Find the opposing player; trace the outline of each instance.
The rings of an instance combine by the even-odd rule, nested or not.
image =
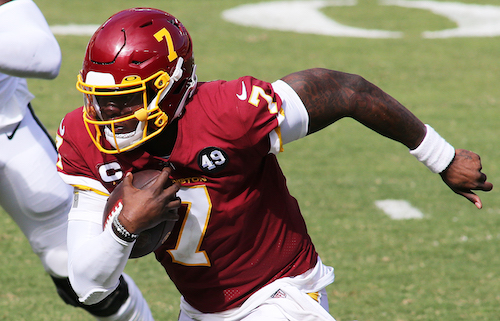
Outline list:
[[[98,305],[90,306],[80,304],[69,283],[67,263],[67,220],[73,197],[73,188],[64,183],[58,174],[55,166],[57,155],[55,145],[43,126],[38,120],[30,105],[33,95],[29,92],[26,78],[54,79],[58,74],[61,62],[61,52],[58,44],[42,14],[34,2],[30,0],[0,0],[0,150],[0,204],[20,228],[55,284],[58,292],[66,303],[85,308],[98,319],[107,320],[132,320],[131,315],[142,313],[150,316],[151,314],[139,290],[128,276],[124,276],[128,280],[121,279],[119,287],[110,298]]]
[[[117,13],[102,25],[89,42],[76,87],[84,94],[84,106],[66,115],[60,126],[59,171],[65,181],[76,187],[75,201],[69,216],[69,257],[70,279],[82,302],[88,304],[99,302],[115,289],[136,238],[140,232],[166,219],[177,211],[179,219],[167,241],[154,253],[182,295],[180,320],[333,320],[329,313],[325,287],[334,280],[333,269],[323,264],[309,237],[296,200],[290,195],[275,155],[280,152],[285,144],[313,133],[344,117],[350,117],[381,134],[404,144],[415,156],[443,179],[453,191],[465,197],[481,208],[481,200],[472,190],[490,191],[492,187],[482,172],[479,156],[467,150],[456,150],[429,126],[424,124],[400,103],[360,76],[322,69],[314,69],[297,72],[270,83],[247,76],[231,81],[197,82],[191,38],[183,25],[173,15],[154,9],[136,8]],[[124,185],[123,207],[112,223],[112,228],[102,230],[102,216],[107,196],[122,180]],[[142,169],[163,169],[162,174],[151,188],[139,190],[132,187],[133,173]],[[163,189],[169,175],[177,183]]]

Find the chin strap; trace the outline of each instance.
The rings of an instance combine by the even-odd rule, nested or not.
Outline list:
[[[191,97],[193,93],[196,88],[197,84],[196,65],[193,66],[193,71],[190,78],[189,77],[189,82],[188,87],[175,112],[173,117],[174,119],[178,117],[182,114],[186,100]]]

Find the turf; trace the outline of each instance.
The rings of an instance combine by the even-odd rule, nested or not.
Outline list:
[[[328,288],[331,314],[339,321],[370,320],[500,320],[499,269],[500,201],[495,192],[481,194],[484,204],[482,210],[450,191],[441,180],[416,161],[402,145],[381,137],[352,120],[344,119],[316,134],[285,146],[285,151],[279,157],[291,191],[300,202],[311,235],[324,262],[336,268],[336,282]],[[454,22],[425,10],[377,5],[376,1],[361,0],[353,7],[327,7],[322,12],[342,23],[363,28],[403,31],[405,36],[399,39],[363,39],[300,34],[239,26],[223,21],[221,12],[237,5],[259,1],[245,0],[97,1],[37,0],[50,24],[99,24],[116,11],[135,6],[153,6],[171,12],[185,24],[192,35],[200,80],[231,79],[247,74],[271,81],[297,70],[314,67],[322,67],[360,74],[395,97],[456,147],[474,150],[481,155],[485,172],[494,184],[499,176],[498,123],[500,93],[498,86],[500,44],[498,37],[478,38],[425,39],[420,36],[423,31],[453,28]],[[3,230],[0,240],[0,285],[0,320],[93,320],[87,314],[60,301],[49,278],[23,236],[7,214],[0,209],[0,220]],[[53,81],[29,80],[30,89],[37,96],[32,103],[38,115],[53,136],[62,117],[83,102],[75,87],[76,76],[80,68],[88,36],[57,36],[64,56],[60,76]],[[177,320],[179,293],[151,255],[128,263],[126,270],[140,286],[157,320]],[[376,207],[374,202],[383,199],[405,199],[425,214],[423,220],[392,220]],[[476,3],[500,6],[500,0],[476,1]]]

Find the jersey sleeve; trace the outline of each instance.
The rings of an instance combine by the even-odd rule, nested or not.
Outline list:
[[[282,103],[282,108],[284,117],[278,117],[282,143],[286,144],[298,139],[305,137],[307,135],[309,123],[309,116],[305,106],[296,92],[285,82],[281,80],[278,80],[272,83],[273,88],[277,94],[281,97]]]
[[[283,112],[281,108],[281,100],[274,90],[271,84],[267,82],[259,80],[249,76],[246,76],[232,81],[215,83],[205,87],[210,93],[210,95],[205,94],[201,97],[209,97],[210,101],[210,106],[217,106],[216,110],[211,110],[212,114],[207,116],[211,121],[217,123],[216,127],[220,128],[216,134],[218,135],[222,132],[227,140],[232,141],[238,141],[239,148],[255,148],[260,155],[265,155],[272,149],[271,142],[269,135],[273,133],[278,137],[278,149],[279,151],[281,143],[279,139],[279,119],[283,117]]]
[[[106,195],[110,194],[100,181],[96,180],[92,169],[97,158],[94,158],[95,149],[89,138],[81,116],[82,107],[68,114],[61,122],[57,132],[56,140],[58,152],[57,169],[63,180],[68,184],[84,190],[90,190]],[[83,150],[86,154],[82,155]]]
[[[246,134],[249,140],[252,145],[263,139],[268,137],[269,133],[278,128],[279,123],[279,119],[283,117],[283,111],[281,107],[282,102],[280,98],[269,83],[245,76],[242,80],[242,92],[244,82],[247,95],[246,100],[241,99],[241,96],[238,96],[239,103],[237,110],[244,128],[246,129]]]
[[[239,125],[247,137],[250,145],[257,145],[258,142],[264,139],[268,139],[270,144],[267,152],[277,154],[283,150],[283,145],[290,142],[301,138],[307,135],[309,117],[306,108],[297,93],[286,83],[280,80],[271,84],[251,77],[242,77],[236,81],[228,82],[226,86],[233,86],[234,88],[228,92],[232,93],[232,97],[235,101],[236,111],[239,116],[240,121]]]

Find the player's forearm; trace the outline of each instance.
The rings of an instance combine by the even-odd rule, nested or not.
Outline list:
[[[309,127],[308,134],[318,131],[344,117],[350,117],[361,123],[382,135],[402,143],[411,149],[417,147],[425,135],[425,126],[418,118],[396,100],[376,86],[359,76],[325,69],[310,69],[286,76],[282,79],[290,84],[298,94],[304,103],[309,114]]]
[[[108,230],[97,236],[80,243],[69,247],[69,275],[72,286],[82,302],[86,304],[95,304],[103,299],[116,288],[120,276],[125,266],[130,253],[129,247],[116,241]],[[68,232],[74,234],[76,230],[88,229],[80,223],[71,224],[75,222],[70,222]]]
[[[85,304],[92,304],[100,301],[115,288],[118,283],[118,279],[122,272],[128,259],[133,244],[125,242],[116,237],[108,227],[104,232],[102,226],[103,208],[107,198],[90,191],[78,191],[78,206],[73,206],[69,214],[68,229],[68,265],[70,280],[75,291]]]

